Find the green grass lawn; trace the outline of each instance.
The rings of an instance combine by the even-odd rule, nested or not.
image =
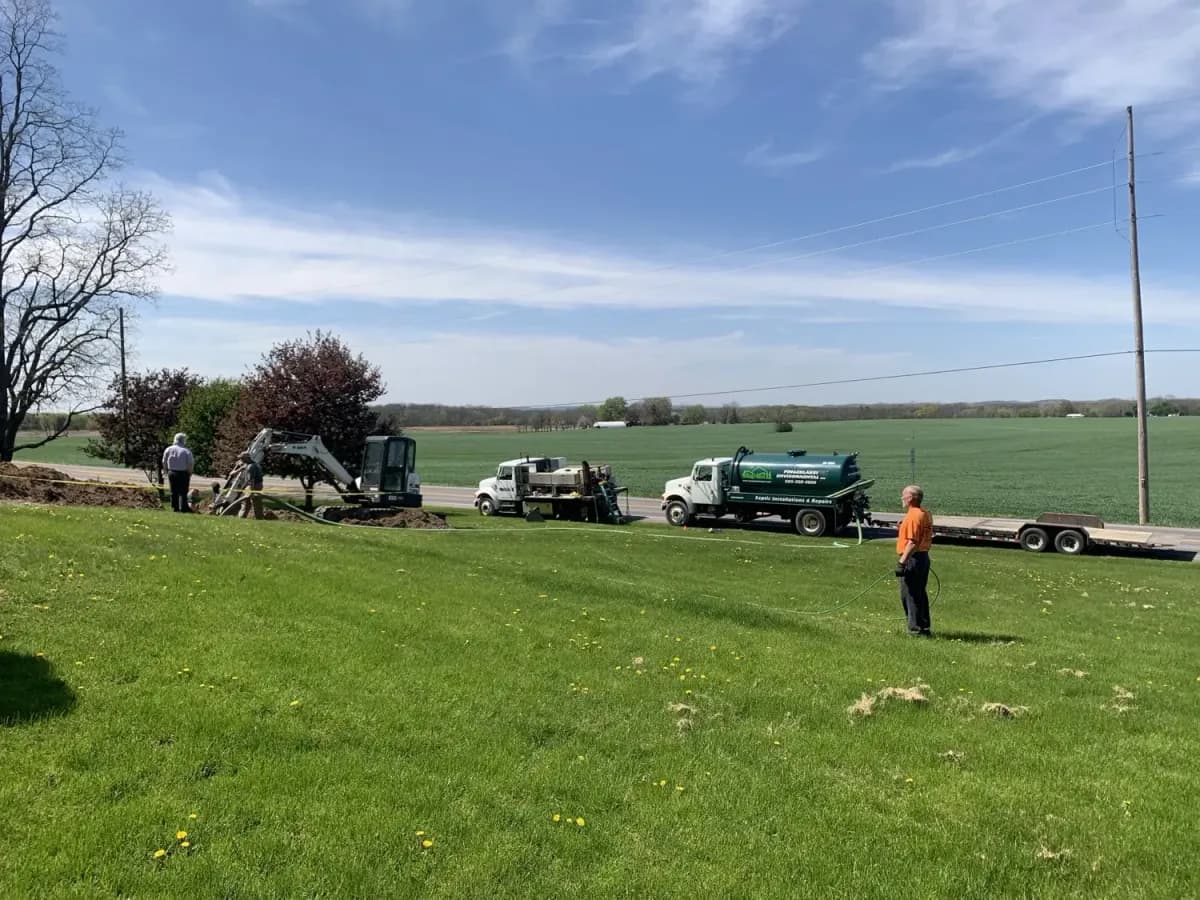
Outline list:
[[[898,511],[900,489],[913,477],[910,452],[916,450],[916,478],[927,490],[927,503],[934,513],[1033,516],[1046,512],[1090,513],[1112,522],[1137,522],[1136,423],[1131,419],[965,419],[797,423],[793,433],[776,434],[772,425],[703,426],[569,431],[546,433],[473,433],[417,432],[418,466],[425,484],[471,486],[494,473],[499,461],[523,455],[565,456],[574,461],[613,464],[618,480],[636,496],[660,496],[665,480],[687,474],[696,459],[712,455],[731,456],[742,444],[759,451],[780,451],[800,446],[814,453],[859,451],[865,477],[877,479],[871,494],[876,509]],[[1151,517],[1156,524],[1200,526],[1200,485],[1193,472],[1200,441],[1200,416],[1149,420]],[[87,439],[71,437],[17,457],[30,462],[99,464],[81,451]]]
[[[455,514],[453,532],[387,531],[109,511],[0,507],[0,588],[0,896],[712,897],[1177,897],[1197,894],[1200,680],[1194,564],[1047,555],[987,548],[938,546],[934,560],[943,590],[933,607],[934,641],[904,637],[887,543],[856,546],[770,534],[544,525]],[[930,702],[883,701],[868,718],[847,711],[863,694],[922,684]],[[1014,719],[982,711],[989,701],[1029,709]]]

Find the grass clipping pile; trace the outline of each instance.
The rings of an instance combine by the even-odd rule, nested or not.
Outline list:
[[[60,471],[40,466],[19,466],[9,463],[0,463],[0,500],[29,503],[86,506],[101,506],[140,509],[161,509],[156,490],[113,487],[100,482],[78,480]]]

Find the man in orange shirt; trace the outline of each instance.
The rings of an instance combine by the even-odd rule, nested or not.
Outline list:
[[[922,508],[923,491],[918,485],[908,485],[902,492],[902,503],[906,510],[906,514],[899,527],[896,549],[899,557],[895,575],[900,578],[900,593],[910,635],[932,636],[927,588],[930,565],[929,552],[933,537],[932,519],[928,511]]]

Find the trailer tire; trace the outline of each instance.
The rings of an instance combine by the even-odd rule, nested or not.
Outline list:
[[[669,503],[666,508],[665,514],[667,522],[672,525],[682,527],[689,523],[691,516],[687,506],[683,501],[676,500]]]
[[[1087,540],[1084,534],[1076,530],[1067,529],[1056,533],[1054,540],[1054,547],[1057,552],[1069,555],[1078,555],[1083,553],[1087,545]]]
[[[1019,536],[1019,542],[1022,549],[1032,552],[1044,552],[1050,547],[1051,543],[1048,533],[1044,529],[1036,527],[1029,527],[1021,532]]]
[[[481,515],[487,517],[496,515],[496,505],[494,500],[489,496],[485,496],[481,497],[478,503],[478,508]]]
[[[796,533],[810,537],[822,537],[828,529],[828,520],[824,512],[809,507],[798,511],[793,522]]]

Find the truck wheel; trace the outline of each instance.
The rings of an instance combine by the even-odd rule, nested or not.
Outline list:
[[[681,501],[673,501],[666,506],[665,515],[669,524],[676,526],[683,526],[687,525],[691,517],[686,504]]]
[[[805,536],[818,537],[824,535],[827,529],[827,520],[825,515],[822,511],[814,509],[803,509],[796,513],[794,521],[794,526],[797,533]]]
[[[1021,547],[1025,550],[1032,552],[1044,552],[1050,547],[1050,541],[1048,533],[1043,529],[1035,527],[1030,527],[1021,532],[1019,536],[1019,542]]]
[[[1054,539],[1054,548],[1061,553],[1071,555],[1077,555],[1083,552],[1087,545],[1086,537],[1079,531],[1069,529],[1058,532]]]
[[[478,507],[480,514],[486,517],[496,515],[496,505],[494,500],[489,496],[485,496],[479,499]]]

